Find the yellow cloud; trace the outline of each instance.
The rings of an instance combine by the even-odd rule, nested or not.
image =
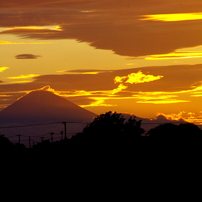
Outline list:
[[[179,121],[180,119],[184,119],[183,116],[184,113],[185,115],[185,111],[182,111],[177,114],[175,113],[167,114],[161,113],[157,113],[157,117],[158,116],[162,115],[163,116],[168,120],[172,120]]]
[[[188,51],[184,52],[175,52],[166,54],[162,54],[150,55],[150,56],[145,58],[145,60],[163,60],[178,59],[184,59],[197,58],[201,58],[202,56],[202,52],[200,51]]]
[[[162,113],[158,113],[157,116],[162,115],[168,120],[174,120],[176,121],[183,120],[187,122],[192,123],[199,125],[202,125],[202,114],[201,116],[200,111],[198,115],[196,115],[196,114],[192,112],[187,112],[184,111],[180,112],[178,114],[176,113],[166,114]]]
[[[61,96],[66,97],[74,97],[87,96],[91,97],[92,96],[105,96],[107,97],[105,98],[110,97],[114,96],[117,92],[118,93],[127,88],[127,86],[125,86],[122,84],[121,83],[118,87],[112,90],[108,90],[92,91],[87,91],[83,90],[71,91],[58,92]]]
[[[114,79],[114,83],[119,83],[124,82],[125,79],[127,79],[127,76],[119,77],[121,76],[116,76]]]
[[[2,98],[7,97],[12,97],[14,95],[0,95],[0,98],[4,97]]]
[[[202,97],[202,94],[193,94],[195,95],[190,95],[193,97]]]
[[[111,93],[112,94],[114,95],[115,94],[122,91],[123,90],[128,88],[128,87],[122,84],[120,84],[117,88],[112,90]]]
[[[126,83],[135,84],[149,82],[161,79],[162,78],[164,77],[162,76],[156,76],[143,74],[141,71],[136,72],[138,73],[132,73],[127,76],[122,76],[124,77],[117,76],[114,78],[114,82],[117,83],[125,82]]]
[[[193,88],[191,91],[191,97],[202,97],[202,85],[194,87]]]
[[[0,67],[0,72],[2,72],[10,68],[8,67]]]
[[[115,105],[103,103],[109,98],[105,97],[94,97],[90,99],[94,99],[94,101],[87,105],[80,105],[80,107],[106,107],[117,106]]]
[[[128,81],[127,79],[126,83],[134,84],[141,83],[149,82],[161,79],[162,77],[163,79],[163,76],[159,76],[147,75],[144,74],[140,71],[137,72],[139,73],[132,73],[128,75]]]
[[[14,81],[9,83],[11,83],[15,84],[20,83],[30,83],[30,80],[25,80],[21,81]]]
[[[21,27],[15,27],[7,29],[4,30],[0,32],[1,33],[13,31],[18,31],[23,30],[21,31],[26,30],[45,30],[43,31],[47,30],[60,31],[62,31],[62,28],[59,26],[25,26]]]
[[[84,74],[97,74],[101,72],[83,72],[85,73],[81,73]]]
[[[0,41],[0,45],[26,45],[26,44],[30,45],[34,44],[32,45],[39,44],[52,44],[49,42],[39,42],[31,43],[17,42],[4,41]]]
[[[140,20],[144,20],[159,21],[164,21],[168,22],[175,21],[179,21],[196,20],[201,20],[202,18],[202,12],[198,12],[194,13],[182,13],[166,14],[162,14],[148,15],[144,15],[140,16],[144,18],[140,19]]]
[[[175,99],[171,99],[169,100],[151,100],[141,101],[137,101],[137,103],[146,103],[149,104],[147,103],[152,104],[170,104],[179,103],[192,102],[188,100],[179,100]]]
[[[185,102],[191,102],[188,100],[181,100],[176,98],[179,96],[175,95],[176,92],[158,92],[138,92],[138,94],[131,96],[133,97],[137,99],[138,99],[137,103],[142,103],[159,104],[169,104]]]
[[[24,79],[33,78],[40,75],[36,74],[29,74],[27,75],[22,75],[14,77],[7,77],[7,79]]]

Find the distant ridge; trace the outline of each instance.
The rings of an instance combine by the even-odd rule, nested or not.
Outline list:
[[[69,121],[75,121],[82,122],[87,121],[91,121],[97,115],[85,109],[80,107],[64,98],[57,95],[49,91],[41,90],[37,90],[31,92],[18,100],[0,112],[0,123],[3,124],[7,123],[30,124],[41,123]]]

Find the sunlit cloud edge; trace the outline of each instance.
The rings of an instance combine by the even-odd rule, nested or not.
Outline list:
[[[146,15],[141,15],[139,20],[148,21],[148,20],[151,21],[157,21],[172,22],[181,21],[198,20],[202,20],[202,12],[197,12],[193,13],[178,13],[166,14],[162,14]]]

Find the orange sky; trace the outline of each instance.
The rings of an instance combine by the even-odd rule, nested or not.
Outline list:
[[[1,3],[0,8],[0,48],[1,52],[0,59],[0,110],[12,103],[27,92],[48,85],[61,95],[81,106],[98,114],[111,110],[135,114],[140,117],[154,118],[157,114],[162,114],[170,119],[183,118],[198,124],[202,122],[202,111],[201,107],[202,91],[202,4],[201,0],[160,0],[46,0],[42,1],[36,0],[8,0]]]

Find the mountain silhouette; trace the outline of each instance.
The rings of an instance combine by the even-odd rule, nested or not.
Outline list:
[[[66,99],[55,94],[49,91],[41,90],[37,90],[29,93],[24,96],[0,112],[0,135],[3,134],[11,141],[15,143],[19,143],[19,135],[21,135],[21,142],[27,146],[29,146],[28,141],[29,137],[33,142],[37,142],[41,141],[41,138],[44,137],[44,139],[50,139],[50,133],[54,133],[54,140],[61,140],[61,132],[64,138],[64,122],[66,122],[66,127],[67,135],[68,139],[77,133],[82,131],[85,126],[92,121],[95,116],[97,115],[71,102]]]
[[[31,124],[38,123],[42,123],[63,121],[63,122],[67,121],[78,122],[91,121],[97,115],[85,109],[80,107],[64,98],[57,95],[49,91],[41,90],[37,90],[31,92],[18,100],[0,112],[0,123],[17,123],[21,124],[25,123],[25,124],[29,123]]]

